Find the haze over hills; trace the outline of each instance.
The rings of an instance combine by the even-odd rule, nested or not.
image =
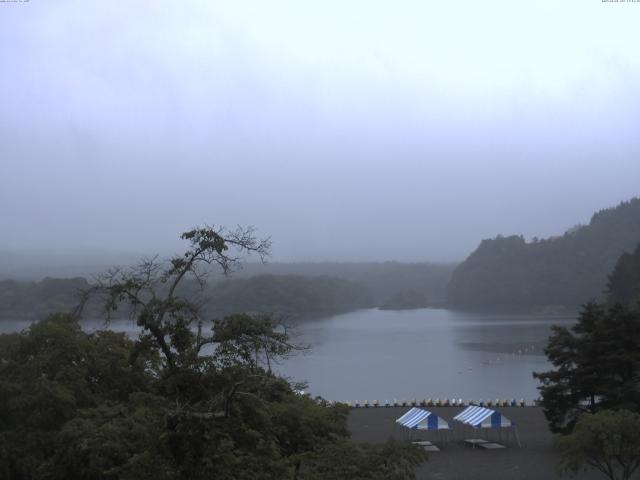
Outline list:
[[[305,317],[332,314],[352,310],[379,306],[398,296],[418,290],[430,302],[442,304],[446,297],[446,285],[456,264],[451,263],[351,262],[298,262],[294,263],[272,262],[263,263],[249,260],[227,278],[214,268],[210,274],[207,309],[211,315],[227,314],[233,311],[260,311]],[[71,309],[77,300],[77,290],[88,285],[94,277],[113,267],[126,267],[139,261],[145,255],[130,252],[62,251],[56,253],[23,250],[0,252],[0,319],[39,319],[53,312]],[[160,260],[170,255],[158,255]]]
[[[590,299],[601,299],[606,288],[608,276],[621,255],[634,250],[640,241],[640,198],[634,198],[615,207],[602,210],[593,215],[588,225],[573,227],[561,236],[527,242],[522,236],[498,236],[493,239],[483,240],[475,251],[455,269],[448,287],[448,302],[451,307],[460,308],[525,309],[576,308]]]
[[[418,288],[426,294],[431,301],[442,302],[446,299],[446,285],[457,263],[449,262],[398,262],[394,261],[376,262],[268,262],[262,263],[249,260],[231,274],[231,278],[245,278],[257,275],[278,275],[327,276],[339,278],[361,284],[368,288],[375,302],[381,303],[398,294]],[[141,253],[123,252],[65,251],[54,254],[37,251],[0,251],[0,280],[15,280],[25,282],[38,282],[46,278],[65,278],[84,277],[90,279],[112,267],[122,267],[133,264],[145,256]],[[224,276],[215,269],[211,272],[210,283],[224,280]],[[170,256],[159,255],[160,259]]]
[[[246,277],[261,274],[280,275],[331,276],[347,280],[361,285],[367,288],[372,297],[374,304],[379,305],[401,294],[418,290],[423,293],[430,302],[441,303],[446,300],[446,286],[457,263],[416,262],[412,263],[389,261],[387,262],[310,262],[288,263],[249,263],[244,265],[243,269],[235,273],[235,277]]]
[[[567,472],[591,480],[591,472],[569,472],[585,460],[599,468],[597,453],[613,454],[629,477],[640,443],[640,310],[622,307],[640,298],[640,199],[593,215],[595,211],[640,195],[640,0],[440,1],[152,1],[0,0],[0,471],[0,480],[415,480],[426,478],[553,480]],[[521,399],[533,408],[500,408],[475,433],[498,443],[468,449],[459,426],[441,429],[466,404],[499,407],[493,399]],[[400,431],[394,421],[413,404],[436,408],[422,429]],[[566,311],[605,292],[615,307],[594,304],[577,316]],[[567,430],[588,410],[575,434],[556,441],[542,420],[545,413],[553,430]],[[583,426],[598,426],[597,449]],[[434,445],[414,445],[418,433]]]
[[[382,307],[396,309],[446,305],[450,308],[501,310],[537,310],[541,311],[574,310],[589,299],[603,299],[608,277],[622,254],[633,251],[640,242],[640,198],[634,198],[613,208],[601,210],[593,215],[589,224],[572,227],[561,236],[526,241],[522,235],[502,236],[482,241],[476,250],[461,264],[370,262],[247,263],[229,279],[217,272],[211,273],[206,308],[211,315],[224,315],[237,311],[280,313],[295,317],[324,316],[362,308]],[[67,257],[74,260],[67,264],[64,255],[49,258],[6,256],[1,258],[0,277],[11,277],[14,271],[24,273],[14,277],[22,281],[9,280],[0,282],[0,317],[37,319],[53,312],[73,308],[78,287],[91,282],[91,277],[116,264],[134,264],[133,255],[93,257],[86,253]],[[62,279],[36,277],[43,272],[56,272]],[[619,269],[618,276],[628,277],[634,274]],[[34,277],[37,281],[23,281]]]
[[[111,267],[129,265],[143,257],[144,253],[110,251],[97,249],[62,249],[58,250],[30,249],[10,249],[0,249],[0,280],[39,281],[47,277],[63,278],[84,277],[90,278],[106,270]]]
[[[371,308],[384,305],[395,298],[405,299],[412,292],[419,291],[423,299],[423,304],[442,304],[445,297],[446,285],[455,266],[450,264],[405,264],[394,262],[379,263],[247,264],[228,279],[218,273],[211,273],[208,287],[202,293],[192,281],[182,294],[190,298],[198,297],[204,302],[203,310],[209,319],[239,312],[257,312],[279,314],[295,319],[325,316],[365,308]],[[35,281],[23,281],[9,280],[0,281],[0,319],[16,320],[20,319],[35,320],[55,312],[71,310],[78,303],[78,291],[89,286],[91,278],[79,277],[67,278],[46,278]],[[85,318],[98,318],[103,314],[96,305],[89,305],[85,312]],[[126,316],[128,312],[120,310],[116,316]]]

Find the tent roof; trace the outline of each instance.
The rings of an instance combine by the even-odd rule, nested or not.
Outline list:
[[[475,406],[469,406],[453,418],[457,421],[478,428],[495,428],[510,427],[513,423],[497,411],[483,407]]]
[[[449,429],[449,424],[447,422],[431,412],[423,409],[414,407],[395,421],[405,427],[412,429],[434,430],[445,429]]]

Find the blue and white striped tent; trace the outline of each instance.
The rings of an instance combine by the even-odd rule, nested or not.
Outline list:
[[[520,448],[521,446],[519,435],[515,423],[503,416],[500,412],[490,409],[478,406],[469,406],[452,419],[472,428],[479,429],[484,429],[488,439],[488,432],[495,428],[501,438],[503,430],[507,433],[508,440],[510,432]]]
[[[450,429],[448,422],[429,411],[419,408],[412,408],[406,413],[396,420],[396,423],[413,430],[446,430]]]
[[[512,426],[512,422],[497,411],[479,406],[470,406],[454,417],[454,420],[473,427],[476,428],[503,428]]]

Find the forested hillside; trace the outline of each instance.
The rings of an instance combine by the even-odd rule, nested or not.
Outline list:
[[[293,319],[306,318],[335,314],[375,306],[370,294],[365,287],[343,279],[325,276],[309,277],[294,275],[260,275],[247,278],[230,279],[208,286],[203,293],[195,282],[186,282],[180,293],[185,296],[202,302],[202,314],[209,319],[239,312],[270,313],[286,316]],[[0,319],[19,320],[39,320],[54,312],[71,311],[79,302],[79,292],[88,288],[90,284],[85,278],[61,279],[46,278],[39,282],[0,281]],[[102,313],[99,305],[90,302],[85,309],[85,318],[100,317]],[[114,315],[122,317],[129,313],[122,307]]]
[[[88,288],[89,284],[84,277],[63,279],[46,278],[38,282],[22,282],[11,280],[0,281],[0,319],[21,320],[33,320],[42,319],[53,313],[72,310],[79,300],[79,291]]]
[[[448,301],[451,306],[460,308],[533,309],[554,307],[575,308],[590,299],[601,299],[606,289],[608,275],[622,254],[633,250],[640,241],[640,199],[634,198],[613,208],[602,210],[594,214],[589,224],[570,229],[562,236],[528,242],[521,236],[499,236],[494,239],[483,240],[477,249],[461,264],[454,271],[448,286]]]
[[[213,313],[250,310],[281,311],[289,314],[310,316],[337,313],[365,307],[394,306],[401,308],[429,305],[442,305],[446,300],[446,286],[456,265],[447,263],[364,262],[360,263],[319,262],[315,263],[247,263],[228,280],[216,270],[209,273],[209,297],[216,299],[205,304]],[[0,318],[21,319],[43,318],[49,313],[67,310],[75,302],[77,289],[88,287],[87,279],[106,270],[108,266],[73,269],[44,268],[42,272],[57,273],[66,278],[44,278],[37,276],[37,267],[27,264],[29,275],[18,275],[19,270],[2,268],[13,264],[0,255],[0,278],[14,278],[21,281],[0,280]],[[68,272],[83,273],[75,278],[68,278]],[[420,302],[406,302],[407,298],[420,297]],[[67,257],[70,266],[79,262]],[[238,298],[241,290],[244,298]]]
[[[329,315],[373,306],[372,299],[365,287],[343,279],[325,276],[307,277],[296,275],[259,275],[254,277],[233,279],[217,283],[210,291],[210,300],[205,307],[214,316],[222,316],[239,312],[257,312],[282,314],[286,316],[296,316],[313,317]]]
[[[399,296],[404,296],[416,291],[428,299],[430,303],[443,303],[446,299],[446,288],[456,264],[450,263],[434,263],[426,262],[406,263],[389,261],[387,262],[332,262],[268,263],[264,264],[254,263],[246,263],[242,269],[234,274],[234,278],[238,278],[262,274],[279,275],[325,276],[340,278],[366,287],[375,305],[380,306],[388,303]]]
[[[382,262],[378,263],[300,263],[246,264],[229,279],[216,272],[211,272],[210,283],[203,297],[207,300],[203,305],[208,316],[217,316],[246,311],[278,313],[298,317],[309,317],[329,315],[364,308],[383,306],[389,308],[414,308],[426,305],[442,305],[446,296],[446,285],[455,266],[447,264]],[[71,309],[78,301],[78,291],[90,285],[85,277],[69,278],[47,278],[37,281],[22,281],[8,280],[0,281],[0,319],[33,320],[44,318],[49,314]],[[184,287],[184,294],[201,295],[195,283]],[[85,316],[100,314],[90,304]],[[406,300],[420,298],[420,302]],[[120,316],[127,313],[119,311]]]
[[[619,303],[629,307],[634,307],[639,306],[640,298],[640,242],[633,253],[626,253],[621,256],[609,278],[607,293],[609,303],[613,304]]]

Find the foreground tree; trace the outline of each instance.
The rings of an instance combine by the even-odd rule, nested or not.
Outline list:
[[[640,415],[624,410],[618,411],[602,411],[595,414],[589,414],[584,416],[578,421],[572,434],[565,436],[556,436],[556,444],[563,456],[559,467],[562,472],[574,475],[590,467],[599,470],[611,480],[629,480],[640,465]]]
[[[618,305],[609,308],[595,303],[585,305],[575,326],[568,328],[555,326],[545,352],[556,370],[534,374],[542,383],[540,390],[544,412],[554,433],[569,433],[582,415],[605,409],[627,409],[638,412],[640,407],[640,312]]]
[[[271,318],[240,313],[211,321],[202,317],[199,307],[204,299],[194,296],[187,282],[204,287],[209,266],[214,265],[229,273],[245,253],[268,254],[268,240],[256,240],[251,229],[226,230],[206,228],[188,231],[182,236],[189,244],[186,252],[165,262],[149,259],[131,268],[109,271],[84,293],[82,304],[72,315],[55,315],[21,333],[0,336],[0,477],[15,480],[92,479],[217,480],[323,478],[326,469],[347,468],[353,478],[372,478],[371,464],[390,475],[383,478],[414,478],[413,467],[425,458],[419,447],[390,444],[376,448],[351,444],[346,421],[349,408],[298,394],[296,386],[273,374],[271,363],[296,352],[300,347],[291,342],[287,328]],[[126,309],[142,331],[135,341],[111,331],[84,333],[78,322],[84,304],[97,298],[104,301],[107,317],[118,309]]]
[[[159,360],[154,354],[131,356],[135,344],[123,334],[107,331],[88,334],[82,331],[77,321],[69,315],[54,315],[21,333],[0,335],[0,478],[14,480],[48,478],[108,478],[107,472],[123,471],[133,459],[130,452],[151,451],[157,443],[163,422],[162,407],[169,407],[168,402],[152,393]],[[153,465],[161,466],[165,461],[161,456],[157,456],[144,467],[150,472]],[[137,463],[143,463],[140,456]]]
[[[145,333],[143,341],[154,343],[161,351],[167,368],[171,370],[185,366],[192,366],[192,362],[197,362],[201,349],[212,341],[211,336],[206,336],[203,331],[203,320],[200,315],[200,306],[204,299],[192,294],[190,299],[179,290],[190,280],[195,281],[202,291],[212,267],[219,267],[226,276],[240,265],[240,260],[247,254],[257,254],[262,260],[269,254],[270,240],[256,238],[253,228],[240,228],[230,231],[221,227],[203,227],[184,232],[180,237],[188,242],[188,249],[181,255],[175,255],[164,263],[156,257],[145,259],[138,264],[127,269],[113,269],[98,278],[96,284],[84,292],[83,299],[75,313],[80,316],[85,303],[94,296],[101,296],[108,317],[119,308],[125,307]],[[196,331],[191,330],[195,323]]]

